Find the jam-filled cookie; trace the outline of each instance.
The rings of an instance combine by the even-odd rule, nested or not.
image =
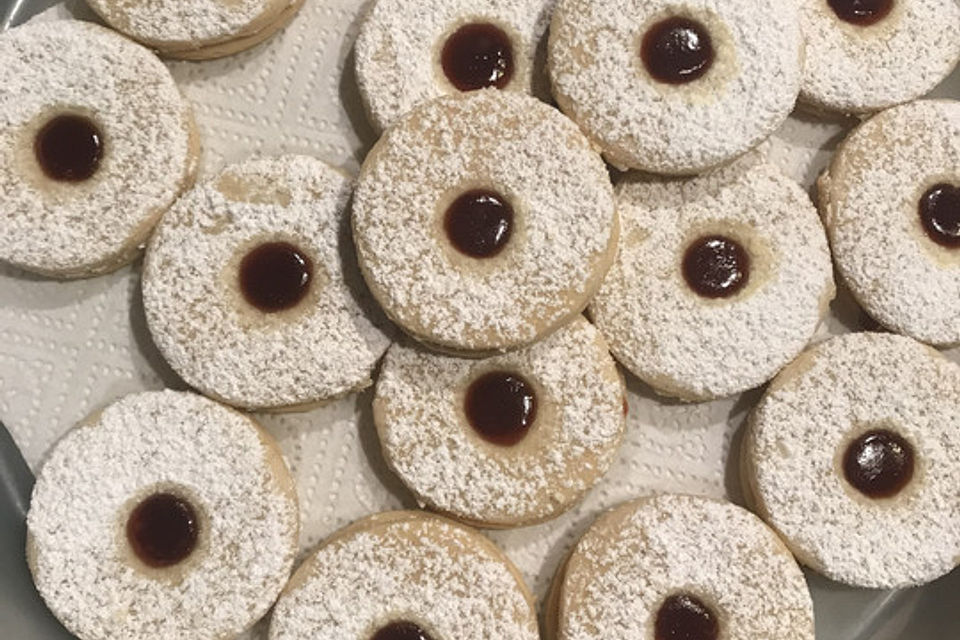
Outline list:
[[[784,121],[796,102],[801,78],[801,41],[797,3],[778,0],[725,0],[721,2],[678,3],[672,0],[559,0],[551,25],[549,40],[549,68],[554,95],[561,109],[576,121],[602,150],[607,160],[615,166],[668,174],[693,174],[726,162],[760,143]]]
[[[618,185],[617,200],[623,226],[618,257],[589,310],[619,361],[659,393],[694,402],[732,395],[766,382],[806,347],[835,293],[827,238],[813,205],[801,187],[751,154],[734,165],[689,181],[665,180],[634,174]]]
[[[960,368],[937,352],[909,338],[887,334],[861,333],[834,338],[803,354],[775,379],[752,416],[742,455],[745,485],[758,513],[777,530],[800,561],[832,579],[861,587],[894,588],[923,584],[949,572],[960,563],[960,428]]]
[[[165,66],[146,49],[102,27],[85,22],[64,20],[20,26],[0,36],[0,123],[0,217],[4,222],[0,235],[0,258],[23,269],[59,278],[87,277],[114,270],[134,259],[160,216],[193,180],[198,152],[192,112]]]
[[[960,101],[918,101],[885,111],[861,125],[842,143],[829,169],[818,181],[821,209],[838,269],[849,289],[868,314],[883,326],[931,344],[946,346],[960,343]]]
[[[356,266],[343,260],[350,247],[347,207],[352,187],[350,178],[323,162],[302,155],[249,160],[230,167],[186,193],[168,212],[151,240],[144,265],[143,294],[147,322],[156,344],[176,372],[195,388],[226,403],[251,409],[286,410],[303,408],[369,386],[372,370],[390,342],[364,313],[346,279],[351,276],[362,287]]]
[[[356,44],[356,66],[358,82],[369,117],[377,128],[387,128],[413,107],[445,94],[492,88],[530,93],[543,97],[550,95],[544,68],[543,42],[553,5],[552,0],[377,0],[363,22]]]
[[[335,533],[298,568],[275,607],[269,631],[269,640],[300,640],[306,638],[336,638],[344,640],[435,640],[458,639],[539,640],[533,599],[514,565],[494,544],[478,532],[437,516],[410,511],[383,513],[366,518]]]
[[[701,640],[771,638],[782,640],[814,640],[812,601],[802,571],[776,534],[751,513],[735,505],[705,498],[668,494],[629,502],[602,515],[582,537],[555,578],[545,610],[547,640],[606,640],[610,638],[668,640]]]
[[[129,395],[82,422],[56,445],[38,476],[28,516],[27,558],[38,590],[59,620],[80,639],[145,638],[193,640],[234,637],[266,613],[290,575],[297,547],[299,518],[295,489],[276,442],[249,417],[192,393],[165,391]]]
[[[155,49],[165,57],[199,60],[216,58],[233,54],[252,47],[267,39],[289,23],[303,4],[303,0],[86,0],[90,7],[110,26],[145,45]]]
[[[623,386],[615,364],[597,330],[581,317],[534,346],[485,360],[464,359],[434,354],[397,344],[387,354],[376,390],[374,417],[387,463],[422,502],[457,519],[484,526],[520,526],[555,517],[568,508],[601,478],[612,462],[625,429]]]
[[[806,103],[817,108],[848,113],[872,112],[921,97],[946,78],[960,59],[960,4],[955,0],[801,0],[801,24],[805,39],[805,64],[800,98]]]
[[[400,326],[417,339],[446,350],[462,352],[502,351],[536,341],[579,315],[597,289],[614,256],[618,229],[612,189],[605,165],[573,122],[542,102],[524,94],[487,89],[438,99],[413,110],[383,136],[363,163],[354,199],[353,228],[361,267],[374,296]]]

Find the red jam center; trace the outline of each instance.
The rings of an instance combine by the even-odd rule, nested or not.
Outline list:
[[[71,182],[79,182],[91,178],[99,167],[103,154],[102,134],[96,125],[88,118],[73,114],[65,114],[54,117],[39,130],[34,139],[34,154],[39,165],[46,176],[53,180]]]
[[[864,434],[848,445],[843,461],[844,474],[848,482],[861,493],[870,498],[887,498],[895,496],[907,486],[913,477],[915,464],[913,447],[901,436],[889,430],[873,430]]]
[[[715,57],[711,38],[705,26],[694,20],[684,17],[674,16],[661,21],[652,26],[644,35],[641,45],[641,58],[650,75],[658,81],[671,84],[681,84],[691,82],[703,76],[711,67]]]
[[[471,91],[489,87],[504,88],[510,81],[514,73],[513,51],[510,39],[504,31],[495,25],[487,23],[471,23],[461,27],[446,40],[441,53],[441,65],[445,75],[452,85],[461,91]]]
[[[146,498],[137,505],[128,518],[126,526],[126,534],[130,545],[137,557],[146,565],[157,568],[169,567],[185,560],[195,549],[199,533],[199,525],[196,513],[191,504],[179,496],[169,493],[156,493]]]
[[[960,247],[960,187],[944,183],[940,183],[930,188],[921,198],[919,205],[919,213],[924,230],[933,241],[943,246],[950,248]]]
[[[259,245],[246,254],[240,264],[239,277],[241,290],[248,303],[266,313],[280,312],[294,307],[308,294],[313,274],[313,265],[309,257],[297,247],[287,242],[272,242]]]
[[[462,194],[450,205],[445,214],[444,224],[447,235],[454,247],[463,254],[476,258],[490,258],[500,253],[511,237],[514,218],[513,208],[505,198],[491,190],[475,189]]]
[[[667,598],[656,614],[654,640],[716,640],[719,635],[719,623],[715,614],[708,606],[695,596],[688,594],[676,594]]]
[[[880,21],[890,13],[894,4],[894,0],[827,0],[830,7],[839,18],[849,23],[861,26],[867,26],[872,25]]]
[[[687,249],[682,264],[683,275],[689,287],[698,295],[709,298],[721,298],[733,296],[744,288],[749,281],[750,259],[744,248],[736,241],[727,237],[717,235],[702,237],[694,241]]]
[[[372,636],[371,640],[432,640],[431,636],[417,624],[407,621],[399,621],[389,623],[380,629]]]
[[[537,399],[532,385],[520,375],[505,371],[492,371],[479,377],[468,387],[464,403],[464,410],[468,421],[481,437],[494,444],[505,446],[512,446],[518,443],[526,436],[536,417],[537,409]]]

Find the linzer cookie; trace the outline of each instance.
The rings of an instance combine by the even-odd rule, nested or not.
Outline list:
[[[804,102],[821,109],[850,113],[872,112],[921,97],[947,77],[960,59],[960,5],[954,0],[801,0],[801,24],[805,39],[805,58],[801,97]]]
[[[0,93],[0,190],[4,194],[0,207],[3,229],[0,235],[0,259],[23,269],[59,278],[89,277],[116,269],[134,259],[162,214],[193,179],[198,151],[191,108],[180,93],[166,67],[146,49],[100,26],[67,20],[21,26],[0,36],[0,82],[5,89]]]
[[[800,561],[830,578],[856,586],[886,589],[920,585],[950,572],[960,561],[960,457],[960,368],[934,350],[906,337],[873,333],[857,333],[834,338],[803,354],[774,380],[752,416],[743,451],[744,481],[758,514],[777,530]]]
[[[550,95],[546,76],[543,43],[554,0],[377,0],[364,19],[355,45],[357,78],[369,117],[377,128],[385,129],[414,107],[441,95],[491,87],[503,90],[532,93],[545,98]]]
[[[539,636],[533,599],[515,567],[495,545],[479,533],[440,517],[410,511],[382,513],[362,520],[333,534],[296,571],[274,609],[269,634],[270,640],[300,640],[304,638],[337,638],[345,640],[431,640],[462,639],[537,640]]]
[[[267,410],[303,409],[370,385],[373,368],[390,343],[357,302],[365,291],[353,260],[347,212],[352,180],[325,163],[302,155],[249,160],[230,167],[191,190],[168,212],[150,243],[144,267],[143,284],[144,307],[150,332],[167,361],[191,386],[230,405]]]
[[[559,0],[551,25],[548,59],[554,95],[561,109],[578,123],[614,166],[667,174],[694,174],[728,161],[760,143],[785,120],[795,103],[800,87],[802,50],[797,2],[776,0],[728,0],[696,4],[659,0]]]
[[[130,395],[102,410],[67,434],[54,448],[38,476],[28,516],[27,558],[38,590],[57,619],[82,640],[110,638],[176,638],[186,640],[235,637],[267,612],[288,578],[297,548],[299,517],[295,489],[275,441],[248,417],[195,394],[166,391]]]
[[[576,125],[543,102],[521,93],[488,89],[438,99],[412,111],[380,139],[363,164],[354,198],[353,227],[360,265],[373,294],[397,324],[417,339],[448,351],[476,353],[503,351],[532,343],[577,317],[595,292],[614,257],[618,228],[612,189],[605,166]]]
[[[869,315],[886,328],[941,347],[960,343],[960,101],[917,101],[882,112],[857,128],[841,145],[830,166],[819,182],[820,204],[838,269],[850,290]]]
[[[803,189],[753,154],[733,165],[692,180],[676,181],[631,174],[618,186],[617,200],[623,228],[619,254],[589,311],[620,362],[659,393],[694,402],[732,395],[763,384],[804,349],[827,310],[835,291],[826,236],[812,204]]]
[[[601,478],[612,462],[624,433],[624,389],[614,362],[601,335],[581,317],[532,347],[482,361],[431,354],[417,348],[395,345],[386,356],[374,399],[374,417],[387,463],[422,502],[457,519],[483,526],[520,526],[555,517],[567,509]]]

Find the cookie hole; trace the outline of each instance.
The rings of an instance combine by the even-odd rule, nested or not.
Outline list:
[[[827,0],[827,3],[837,17],[846,22],[859,26],[869,26],[880,22],[890,14],[894,5],[894,0]]]
[[[76,113],[62,113],[54,116],[41,126],[34,136],[33,147],[35,157],[38,165],[45,175],[52,180],[63,182],[81,182],[89,179],[97,173],[104,155],[104,143],[102,131],[92,119]]]
[[[187,498],[173,491],[166,490],[153,493],[141,500],[133,509],[127,518],[125,530],[128,543],[135,556],[146,566],[157,569],[167,568],[181,563],[191,556],[197,547],[200,534],[200,520],[197,510]]]
[[[495,191],[488,189],[472,189],[455,198],[444,214],[444,228],[447,236],[454,248],[461,253],[470,257],[480,259],[493,257],[502,252],[513,234],[515,219],[514,209],[507,198]]]
[[[680,16],[672,16],[655,23],[646,30],[641,41],[641,58],[648,73],[657,81],[669,84],[685,84],[695,81],[707,73],[714,63],[715,57],[713,42],[709,31],[704,24],[691,18]]]
[[[654,640],[717,640],[720,634],[720,625],[718,616],[704,601],[692,594],[684,592],[671,595],[666,598],[657,611],[654,626]]]
[[[514,54],[511,39],[503,29],[489,22],[476,22],[463,25],[446,38],[440,53],[440,63],[445,76],[452,86],[461,91],[466,92],[491,87],[502,89],[509,84],[514,74]]]
[[[914,448],[911,443],[895,431],[888,429],[872,429],[862,434],[847,444],[843,454],[842,465],[844,476],[847,482],[862,495],[872,499],[882,499],[896,497],[912,482],[916,465]]]
[[[699,296],[712,299],[732,297],[742,291],[749,281],[751,265],[750,255],[740,243],[727,236],[715,234],[698,237],[688,245],[684,253],[681,269],[688,287]]]
[[[918,207],[921,224],[928,237],[939,245],[951,249],[960,248],[960,187],[945,182],[936,184],[930,188],[921,196]]]
[[[378,630],[371,636],[370,640],[433,640],[431,635],[416,623],[404,620],[389,622]]]
[[[539,402],[533,384],[515,371],[496,370],[484,373],[471,382],[466,391],[463,403],[463,408],[467,421],[480,437],[493,444],[506,447],[517,445],[525,438],[536,420]]]
[[[238,277],[240,290],[247,303],[265,313],[274,313],[291,309],[297,306],[309,292],[314,278],[314,265],[307,253],[290,242],[282,241],[262,243],[249,250],[240,261]]]

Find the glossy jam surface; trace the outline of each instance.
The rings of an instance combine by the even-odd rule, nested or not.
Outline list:
[[[689,287],[698,295],[709,298],[723,298],[733,296],[743,289],[749,281],[750,259],[744,248],[733,239],[718,235],[700,237],[689,245],[685,253],[682,264],[683,275]]]
[[[887,498],[895,496],[909,484],[914,475],[915,459],[913,446],[899,435],[891,431],[882,429],[867,432],[849,444],[844,455],[843,464],[844,475],[849,483],[861,493],[870,498]]]
[[[287,242],[271,242],[258,245],[246,254],[240,264],[239,277],[241,291],[248,303],[266,313],[278,312],[295,307],[308,293],[313,276],[313,264],[309,257],[297,247]]]
[[[103,141],[102,134],[94,122],[83,116],[72,114],[65,114],[54,117],[37,132],[34,141],[34,151],[37,162],[46,176],[53,180],[69,182],[79,182],[89,179],[98,171],[103,155]]]
[[[960,247],[960,187],[945,183],[940,183],[932,187],[921,197],[919,205],[919,213],[924,230],[933,241],[943,246],[950,248]]]
[[[377,631],[371,638],[371,640],[433,640],[429,634],[415,623],[406,621],[399,621],[389,623]]]
[[[460,91],[471,91],[489,87],[503,88],[510,82],[514,72],[514,55],[510,38],[502,29],[490,23],[470,23],[459,28],[445,41],[441,54],[441,66],[449,82]]]
[[[143,563],[151,567],[162,568],[178,564],[191,555],[197,544],[199,533],[199,524],[196,512],[191,504],[179,496],[169,493],[156,493],[146,498],[135,507],[128,518],[126,526],[126,533],[129,544],[136,555]]]
[[[464,410],[468,421],[481,437],[492,443],[503,446],[511,446],[517,444],[525,437],[536,418],[537,410],[537,399],[533,386],[521,376],[515,373],[506,371],[491,371],[479,377],[468,387],[464,401]]]
[[[655,640],[716,640],[719,636],[719,623],[715,614],[708,606],[695,596],[688,594],[677,594],[668,597],[661,606],[656,615],[654,634]]]
[[[509,202],[501,195],[491,190],[477,189],[463,193],[447,209],[444,219],[444,227],[449,240],[459,252],[474,258],[490,258],[500,253],[506,245],[512,234],[514,222],[514,211]]]
[[[653,78],[661,82],[672,84],[681,84],[691,82],[703,76],[711,67],[715,57],[712,40],[705,26],[694,20],[676,15],[656,23],[644,34],[641,45],[641,58],[647,70]]]
[[[827,0],[829,6],[840,19],[852,24],[863,26],[868,26],[879,22],[891,12],[895,0]]]

